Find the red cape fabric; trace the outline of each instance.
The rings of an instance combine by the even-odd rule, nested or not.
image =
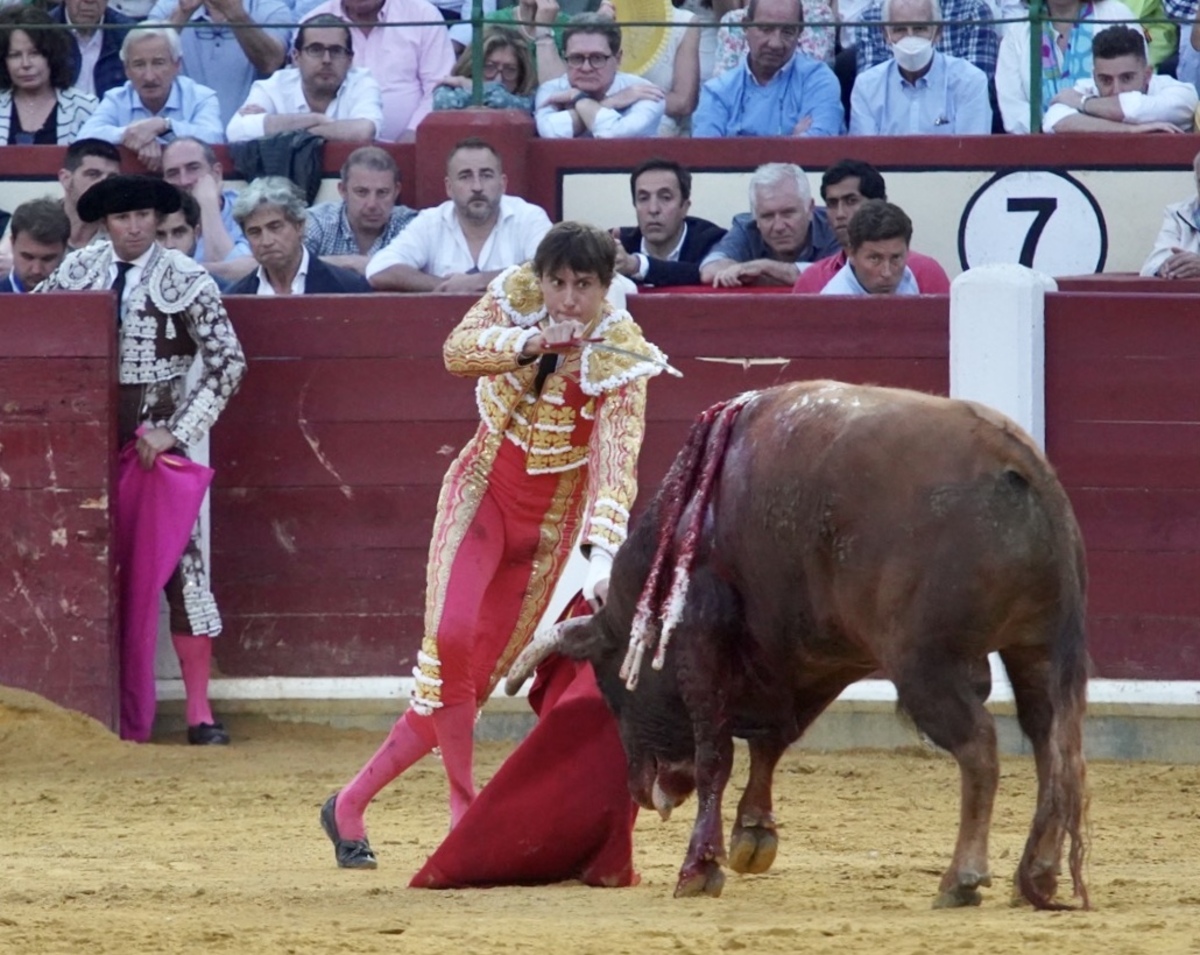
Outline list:
[[[159,454],[151,471],[143,469],[139,463],[134,441],[123,447],[119,459],[115,525],[121,588],[120,695],[120,738],[144,743],[150,738],[156,707],[154,666],[158,632],[159,596],[179,562],[199,514],[201,502],[215,472],[180,455]]]
[[[637,810],[627,790],[625,757],[615,719],[599,692],[591,666],[554,655],[539,668],[529,699],[539,717],[537,724],[479,794],[466,814],[409,884],[418,888],[457,888],[494,885],[530,885],[579,880],[591,886],[617,887],[633,885],[632,832]]]

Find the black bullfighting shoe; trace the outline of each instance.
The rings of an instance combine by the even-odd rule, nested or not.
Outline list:
[[[333,844],[337,865],[342,868],[359,869],[377,869],[377,861],[367,839],[357,840],[342,839],[338,831],[335,816],[337,794],[333,794],[324,804],[320,813],[320,823],[325,833]]]
[[[227,745],[232,741],[221,722],[215,722],[210,724],[204,723],[187,727],[187,742],[192,745]]]

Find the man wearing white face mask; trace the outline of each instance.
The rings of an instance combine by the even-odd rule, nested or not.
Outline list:
[[[884,32],[894,58],[869,69],[857,76],[851,99],[850,135],[987,135],[993,127],[986,74],[968,61],[934,50],[942,14],[938,0],[883,0]]]

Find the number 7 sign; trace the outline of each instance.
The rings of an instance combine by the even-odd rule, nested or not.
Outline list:
[[[1053,170],[1000,172],[978,189],[967,204],[960,221],[958,243],[960,263],[964,270],[980,264],[1018,263],[1053,276],[1088,274],[1104,270],[1108,244],[1105,220],[1097,201],[1084,186],[1068,174]]]

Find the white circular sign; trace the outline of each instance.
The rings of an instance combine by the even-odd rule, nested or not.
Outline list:
[[[958,246],[962,270],[981,265],[1010,263],[1021,264],[1052,276],[1089,274],[1102,271],[1106,260],[1108,240],[1104,217],[1096,200],[1082,184],[1067,174],[1050,170],[1001,172],[979,188],[966,205],[960,222]]]

